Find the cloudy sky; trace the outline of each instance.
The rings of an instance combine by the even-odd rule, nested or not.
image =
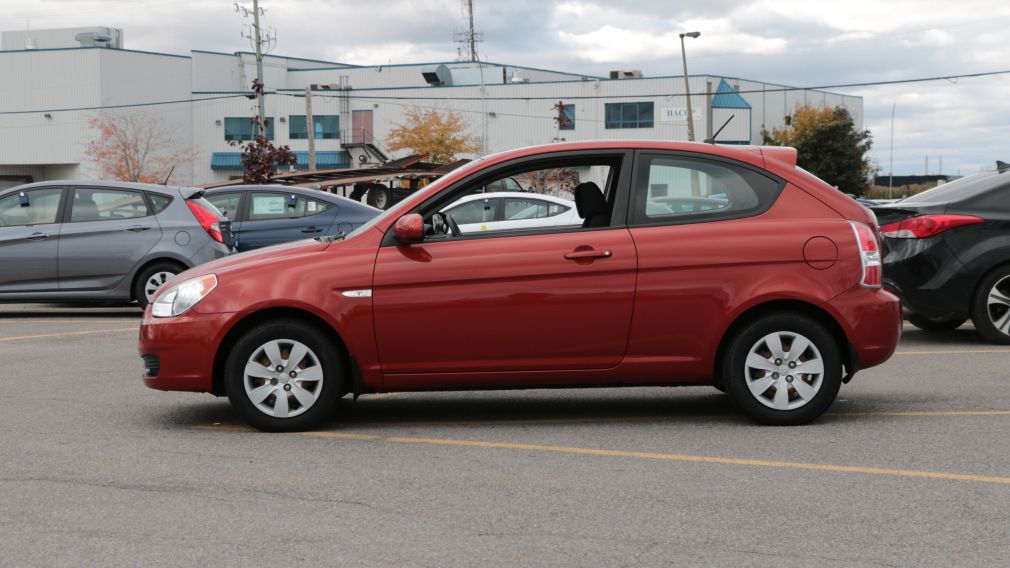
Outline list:
[[[814,86],[1010,70],[1010,49],[1005,38],[1010,21],[1010,3],[1004,1],[860,0],[623,0],[617,1],[477,0],[477,25],[486,39],[479,48],[485,60],[603,75],[610,69],[640,69],[648,76],[681,74],[678,32],[699,30],[703,34],[688,46],[690,71],[803,86]],[[875,137],[873,156],[885,174],[888,170],[891,108],[896,104],[894,131],[894,174],[923,173],[927,155],[930,173],[936,173],[942,155],[944,173],[972,173],[999,160],[1010,161],[1010,74],[1001,76],[843,90],[864,97],[865,125]],[[462,25],[460,0],[262,0],[266,25],[276,28],[279,41],[274,53],[360,64],[401,63],[456,59],[452,33]],[[124,28],[127,48],[185,54],[192,48],[229,52],[250,49],[240,34],[243,21],[228,0],[0,0],[0,30],[99,25]]]

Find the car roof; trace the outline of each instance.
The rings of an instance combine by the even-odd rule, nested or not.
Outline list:
[[[157,184],[134,182],[94,180],[48,180],[16,186],[0,192],[5,194],[11,190],[21,191],[49,187],[76,187],[99,188],[126,189],[145,191],[175,196],[182,190],[187,189],[195,192],[201,190],[184,186],[168,186]]]
[[[218,187],[205,190],[205,195],[212,195],[224,193],[232,193],[241,191],[289,193],[344,205],[349,203],[369,209],[374,209],[373,207],[361,202],[343,196],[313,188],[300,187],[276,184],[250,185],[235,185]]]
[[[571,200],[551,195],[532,192],[499,192],[478,193],[465,196],[455,201],[454,203],[465,203],[481,199],[489,199],[503,197],[511,197],[523,199],[538,199],[552,202],[568,206],[574,206],[574,202]]]

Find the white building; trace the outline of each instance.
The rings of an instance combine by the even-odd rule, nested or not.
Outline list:
[[[683,76],[615,79],[495,63],[443,63],[365,66],[269,55],[265,59],[266,109],[275,145],[289,145],[298,155],[300,169],[307,166],[304,88],[316,85],[312,99],[318,168],[323,169],[376,161],[385,150],[382,142],[411,106],[460,112],[486,153],[558,140],[621,139],[687,139],[686,101]],[[176,183],[206,183],[240,175],[239,149],[228,142],[251,135],[250,117],[255,114],[255,101],[249,98],[251,81],[256,75],[255,57],[246,51],[230,54],[194,50],[186,56],[123,49],[123,31],[111,27],[3,33],[0,37],[0,76],[6,79],[0,87],[0,188],[27,180],[100,178],[99,165],[86,155],[86,148],[102,134],[90,124],[100,114],[133,114],[162,121],[171,127],[174,146],[194,149],[192,160],[177,164],[171,180]],[[703,140],[729,120],[717,141],[738,144],[760,143],[761,127],[780,127],[797,104],[846,107],[862,128],[862,98],[828,92],[798,89],[758,81],[698,74],[689,78],[696,137]],[[563,103],[565,120],[559,121],[558,103]]]

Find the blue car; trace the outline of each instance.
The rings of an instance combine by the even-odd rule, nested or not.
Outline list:
[[[241,185],[221,187],[207,190],[204,197],[231,221],[231,230],[235,247],[239,252],[296,240],[341,233],[348,233],[380,214],[381,210],[359,202],[329,193],[313,189],[275,185]]]

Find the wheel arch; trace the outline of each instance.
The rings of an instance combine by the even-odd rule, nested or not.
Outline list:
[[[859,365],[857,355],[843,328],[831,314],[818,306],[801,300],[789,299],[782,299],[764,302],[749,308],[736,317],[723,334],[715,355],[715,370],[714,377],[716,384],[722,383],[723,363],[726,347],[739,330],[751,322],[770,314],[791,312],[805,315],[824,325],[838,345],[845,369],[845,377],[842,382],[847,382],[858,369]]]
[[[147,259],[135,269],[130,277],[130,286],[129,291],[131,300],[136,301],[135,292],[136,286],[141,274],[147,269],[152,266],[159,263],[166,263],[175,265],[179,267],[181,272],[190,269],[191,265],[184,261],[174,256],[158,256]]]
[[[215,354],[212,369],[212,393],[218,396],[225,396],[224,371],[228,353],[242,335],[262,322],[281,318],[300,321],[315,327],[336,345],[341,355],[342,370],[348,378],[348,389],[355,390],[360,379],[346,344],[338,332],[326,321],[317,315],[303,309],[292,307],[272,307],[248,314],[232,326],[219,343]]]

